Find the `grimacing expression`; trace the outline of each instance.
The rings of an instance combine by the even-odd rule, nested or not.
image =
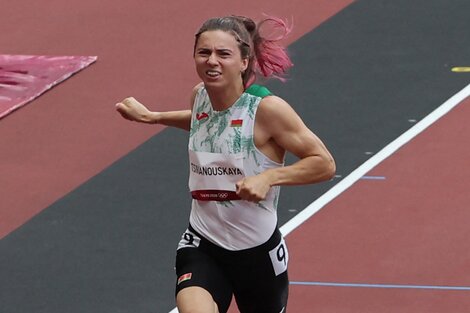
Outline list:
[[[197,72],[202,81],[208,86],[226,86],[232,84],[242,83],[242,74],[246,69],[248,65],[248,59],[241,56],[239,44],[232,33],[220,30],[212,30],[201,33],[196,44],[194,54],[194,58]]]

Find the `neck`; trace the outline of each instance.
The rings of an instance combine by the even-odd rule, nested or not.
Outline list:
[[[235,102],[241,96],[244,91],[243,84],[238,84],[233,86],[220,88],[207,86],[206,87],[213,109],[217,111],[222,111],[227,109],[231,107]]]

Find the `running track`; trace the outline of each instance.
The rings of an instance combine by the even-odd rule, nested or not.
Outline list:
[[[182,108],[186,100],[178,91],[194,84],[189,52],[193,35],[186,28],[195,29],[205,17],[233,12],[237,8],[211,6],[197,17],[186,5],[137,3],[85,2],[72,6],[53,1],[47,10],[28,0],[9,4],[0,26],[8,32],[0,40],[3,53],[99,55],[99,62],[0,122],[2,198],[0,228],[4,237],[0,243],[0,308],[6,312],[169,312],[172,308],[172,264],[175,243],[187,220],[183,169],[185,133],[157,129],[124,123],[109,110],[114,102],[129,94],[158,107],[179,103]],[[469,286],[467,231],[465,227],[468,178],[468,127],[465,122],[469,105],[466,99],[440,120],[366,175],[385,179],[360,180],[288,236],[291,253],[291,280],[297,284],[292,286],[290,312],[463,312],[468,308],[469,290],[417,288],[439,286]],[[451,7],[443,1],[329,1],[313,1],[309,4],[270,2],[271,13],[295,16],[296,30],[290,47],[296,66],[287,85],[270,82],[270,88],[288,100],[335,153],[340,178],[316,187],[284,188],[279,216],[282,224],[334,186],[387,145],[420,120],[470,83],[470,77],[450,72],[450,67],[469,64],[468,3],[456,0]],[[245,5],[242,14],[259,15],[267,6],[260,2]],[[177,85],[177,92],[164,92]],[[155,29],[155,19],[163,27]],[[32,220],[17,228],[40,211]],[[129,22],[138,17],[139,23]]]

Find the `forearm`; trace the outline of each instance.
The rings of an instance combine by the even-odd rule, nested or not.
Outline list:
[[[125,118],[132,121],[151,124],[160,124],[188,130],[190,129],[191,117],[191,110],[170,111],[162,112],[155,112],[151,111],[144,105],[139,102],[133,97],[129,97],[116,104],[116,110]]]
[[[262,173],[261,175],[265,175],[271,186],[284,185],[300,185],[316,183],[333,178],[336,169],[334,160],[328,156],[319,156],[310,156],[302,159],[288,166],[270,169]]]
[[[174,127],[189,131],[190,127],[191,119],[191,110],[181,110],[179,111],[155,112],[151,112],[144,118],[144,122],[149,123],[158,124],[162,124],[162,125]]]

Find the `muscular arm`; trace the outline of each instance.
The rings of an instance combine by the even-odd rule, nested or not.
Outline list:
[[[190,130],[191,114],[191,110],[168,111],[164,112],[155,112],[151,111],[145,106],[132,97],[129,97],[116,104],[116,110],[125,118],[132,121],[151,124],[162,124],[162,125],[174,127],[186,130]],[[198,84],[192,91],[190,103],[192,108],[197,91],[201,84]]]
[[[298,161],[288,166],[270,169],[255,176],[248,177],[237,183],[237,193],[242,199],[256,202],[264,199],[271,186],[282,185],[296,185],[309,184],[331,179],[336,169],[334,160],[322,141],[310,130],[306,126],[294,110],[283,100],[277,97],[271,96],[263,99],[256,116],[255,133],[255,143],[258,149],[275,161],[282,162],[286,151],[291,153],[298,157]]]
[[[265,174],[268,178],[271,186],[278,185],[294,185],[309,184],[331,179],[336,171],[335,163],[333,158],[323,143],[304,123],[294,110],[283,100],[277,97],[269,97],[262,101],[266,101],[260,105],[258,116],[259,120],[259,131],[268,139],[267,143],[271,140],[284,150],[293,154],[300,159],[291,165],[266,171]]]

